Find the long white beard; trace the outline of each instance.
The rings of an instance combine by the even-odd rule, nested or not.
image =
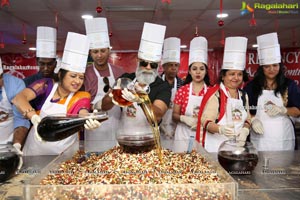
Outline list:
[[[136,78],[138,82],[144,84],[149,85],[153,82],[155,81],[155,80],[158,75],[158,71],[157,69],[151,70],[152,71],[141,69],[138,65],[136,72]]]

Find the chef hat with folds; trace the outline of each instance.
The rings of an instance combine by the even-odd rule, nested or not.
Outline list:
[[[61,63],[59,69],[64,69],[69,71],[81,73],[85,73],[88,55],[89,49],[89,41],[86,35],[78,34],[79,33],[68,32],[68,33],[65,46]]]
[[[42,26],[38,26],[40,27],[37,27],[37,31],[36,48],[36,57],[43,58],[56,58],[56,46],[57,34],[57,30],[54,28]]]
[[[2,62],[0,57],[0,75],[3,73]]]
[[[208,56],[207,54],[208,46],[206,38],[202,37],[196,37],[192,39],[190,43],[189,60],[189,67],[192,63],[197,62],[201,62],[206,64],[207,65]]]
[[[280,46],[278,41],[278,37],[277,33],[273,32],[275,33],[271,33],[258,36],[257,39],[258,49],[257,47],[259,63],[261,65],[265,65],[279,63],[281,62]]]
[[[87,35],[90,42],[90,49],[107,48],[111,47],[110,46],[110,43],[108,31],[107,20],[106,18],[98,17],[99,18],[87,19],[86,18],[85,23],[86,35]]]
[[[164,39],[166,28],[166,26],[156,24],[148,23],[144,23],[144,25],[141,39],[138,54],[138,58],[154,62],[159,62],[161,59],[162,50]]]
[[[227,37],[225,40],[225,45],[223,61],[222,69],[235,70],[242,70],[242,72],[245,68],[246,61],[247,41],[249,40],[245,37]]]
[[[164,64],[170,62],[180,63],[180,39],[175,37],[171,37],[164,40],[163,49],[162,64]]]
[[[61,65],[62,59],[63,58],[57,57],[56,60],[57,63],[55,69],[54,68],[54,73],[56,73],[56,75],[59,71]]]

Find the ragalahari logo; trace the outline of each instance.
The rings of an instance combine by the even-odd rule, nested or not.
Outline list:
[[[242,1],[242,6],[240,10],[241,10],[241,13],[239,14],[244,15],[249,13],[253,13],[254,11],[254,9],[248,4],[244,1]]]
[[[273,3],[264,3],[254,2],[252,7],[247,3],[244,1],[242,1],[242,5],[240,14],[243,15],[250,13],[254,13],[254,10],[264,10],[268,12],[270,14],[299,14],[299,3],[277,3],[279,2]]]

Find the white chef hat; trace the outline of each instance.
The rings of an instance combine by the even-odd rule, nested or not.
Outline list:
[[[3,73],[2,62],[0,57],[0,75]]]
[[[47,58],[56,58],[56,47],[57,35],[57,31],[56,29],[51,27],[40,26],[38,27],[37,28],[36,50],[36,57]]]
[[[169,62],[173,62],[180,63],[180,39],[176,37],[171,37],[164,40],[163,49],[162,64],[168,63]]]
[[[225,40],[225,45],[223,61],[222,69],[235,70],[242,70],[242,72],[245,68],[246,61],[247,41],[249,40],[245,37],[227,37]]]
[[[207,64],[208,55],[207,54],[208,46],[206,38],[202,37],[196,37],[192,39],[190,43],[189,60],[189,67],[192,63],[197,62],[201,62]]]
[[[57,57],[56,60],[57,63],[55,69],[54,68],[54,73],[56,73],[56,75],[59,71],[61,65],[62,59],[63,58]]]
[[[68,32],[68,33],[65,46],[61,63],[59,68],[74,72],[85,73],[88,55],[89,49],[89,41],[86,35],[78,34],[79,33]]]
[[[99,18],[87,19],[86,18],[85,23],[86,35],[87,35],[90,42],[90,49],[104,48],[108,48],[110,47],[110,43],[108,31],[107,20],[106,18],[98,17]]]
[[[154,62],[159,62],[161,59],[162,50],[164,39],[166,28],[166,26],[156,24],[148,23],[144,23],[144,25],[141,39],[138,54],[138,58]]]
[[[258,49],[257,47],[259,62],[260,65],[267,65],[269,64],[280,63],[281,61],[280,46],[278,41],[278,37],[277,33],[273,32],[275,33],[271,33],[258,36],[257,39]]]

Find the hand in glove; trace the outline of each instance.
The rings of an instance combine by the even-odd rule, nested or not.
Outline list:
[[[188,126],[192,128],[192,127],[196,127],[197,125],[197,118],[191,117],[193,116],[180,115],[180,121],[184,123]]]
[[[17,154],[19,157],[19,164],[17,169],[20,170],[23,164],[23,158],[22,160],[23,152],[21,150],[21,144],[19,143],[14,143],[13,145],[16,150]]]
[[[234,127],[230,127],[226,125],[219,125],[219,134],[224,135],[228,137],[236,136],[235,135]]]
[[[100,127],[101,123],[98,121],[94,119],[88,119],[84,125],[85,129],[90,130],[95,129],[99,127]]]
[[[251,126],[254,132],[258,133],[259,134],[263,134],[264,130],[262,122],[257,118],[255,117],[254,116],[251,120]]]
[[[37,129],[39,122],[40,124],[41,118],[39,115],[36,114],[31,117],[31,122],[33,125],[35,131],[34,135],[37,140],[41,142],[42,140],[43,142],[43,140],[38,133]]]
[[[122,97],[128,101],[133,102],[142,103],[142,101],[139,97],[139,96],[134,94],[131,92],[126,88],[122,90]]]
[[[117,79],[117,81],[115,85],[114,83],[113,90],[123,89],[121,87],[121,83],[122,79],[121,78]],[[118,106],[120,106],[120,104],[114,100],[114,99],[113,95],[112,90],[111,90],[108,95],[112,100],[112,103]],[[95,104],[98,104],[99,100],[98,102]],[[101,101],[101,105],[102,107],[102,103]],[[98,109],[98,106],[97,107]]]
[[[279,115],[285,115],[287,112],[287,108],[283,106],[279,106],[272,104],[274,105],[268,105],[268,109],[267,109],[266,113],[271,117]]]
[[[118,106],[120,106],[120,104],[114,100],[112,92],[110,92],[109,95],[109,97],[113,98],[112,99],[112,103]]]
[[[149,85],[141,85],[140,83],[136,82],[134,85],[134,89],[136,93],[147,94],[150,92],[150,88]]]
[[[249,134],[249,129],[244,127],[239,131],[239,133],[236,139],[238,140],[238,146],[244,146],[246,142],[247,137]]]

